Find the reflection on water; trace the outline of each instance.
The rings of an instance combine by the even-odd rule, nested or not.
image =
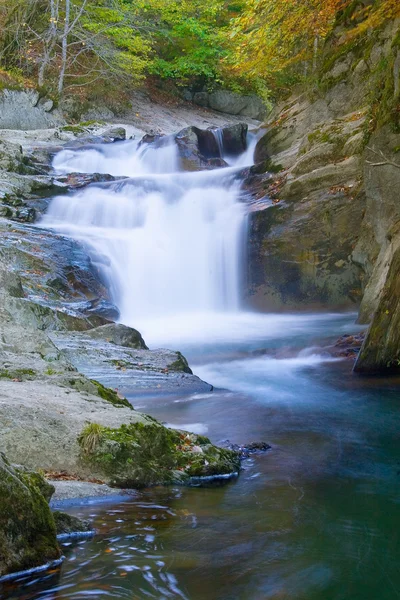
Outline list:
[[[397,529],[400,522],[400,420],[398,382],[391,380],[365,380],[351,375],[351,362],[329,360],[317,350],[318,336],[325,343],[334,332],[352,331],[351,317],[331,317],[315,321],[309,331],[288,327],[277,343],[272,339],[248,339],[230,348],[226,341],[197,350],[193,344],[184,348],[196,372],[219,388],[212,393],[181,397],[135,398],[135,405],[176,426],[196,426],[216,441],[228,438],[233,442],[264,440],[272,444],[272,450],[246,461],[240,479],[222,487],[151,489],[124,503],[70,508],[70,512],[91,519],[99,534],[93,539],[63,546],[67,558],[59,571],[9,586],[2,597],[23,600],[101,598],[223,600],[392,600],[400,596],[400,552]],[[282,357],[259,351],[274,346],[284,353]],[[303,351],[312,344],[312,351]]]

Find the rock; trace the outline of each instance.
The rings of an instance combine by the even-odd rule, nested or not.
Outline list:
[[[222,112],[225,112],[230,114],[239,115],[241,111],[245,108],[247,103],[246,98],[235,93],[225,90],[219,90],[214,92],[209,95],[209,104],[212,109]]]
[[[252,118],[252,119],[261,120],[266,117],[267,111],[265,105],[259,97],[254,95],[245,96],[247,102],[244,108],[239,112],[240,116],[244,116]]]
[[[63,124],[63,118],[56,110],[50,114],[51,108],[48,100],[41,103],[39,100],[39,93],[34,90],[22,90],[20,91],[7,89],[0,92],[0,129],[22,129],[27,130],[44,129]]]
[[[396,248],[392,258],[385,283],[379,299],[379,303],[372,320],[354,368],[355,373],[368,375],[400,373],[400,280],[399,276],[400,266],[400,247]]]
[[[218,146],[212,131],[207,131],[201,130],[196,127],[189,127],[182,130],[174,136],[178,149],[178,153],[180,158],[181,168],[187,171],[196,171],[214,167],[213,163],[209,163],[207,157],[202,154],[201,148],[210,155],[219,156]]]
[[[220,443],[221,447],[227,448],[239,454],[240,460],[244,460],[248,458],[253,454],[261,452],[265,452],[272,448],[269,444],[265,442],[254,442],[247,444],[242,445],[236,444],[231,443],[230,440],[225,440]]]
[[[82,463],[88,463],[119,487],[126,488],[139,488],[157,484],[190,483],[191,478],[215,478],[232,475],[239,472],[240,464],[237,452],[216,447],[205,437],[165,428],[158,423],[124,425],[117,429],[100,427],[94,424],[86,426],[79,436]]]
[[[105,138],[109,138],[113,140],[114,141],[122,141],[126,139],[126,129],[122,127],[114,127],[103,132],[102,135]]]
[[[42,108],[45,112],[49,112],[53,109],[54,105],[54,104],[53,100],[46,98],[40,98],[39,102],[38,102],[37,106]]]
[[[332,347],[323,349],[329,351],[332,356],[345,358],[356,359],[358,355],[365,337],[365,333],[358,334],[346,334],[340,337]]]
[[[209,96],[208,92],[197,92],[193,94],[193,102],[198,105],[200,106],[207,107],[209,106]]]
[[[18,472],[12,467],[3,454],[0,455],[0,576],[10,573],[38,566],[60,558],[61,554],[56,537],[56,530],[54,520],[47,502],[36,483],[39,475],[34,479],[27,473]]]
[[[129,348],[133,348],[148,349],[140,333],[136,330],[130,327],[120,324],[113,323],[111,324],[107,324],[88,331],[87,334],[90,338],[97,339],[103,339],[117,345]]]
[[[212,109],[234,115],[238,115],[247,116],[256,119],[262,119],[265,115],[266,112],[265,107],[260,99],[256,96],[242,96],[234,92],[223,90],[219,90],[209,94],[209,105]]]
[[[138,145],[138,147],[140,147],[144,144],[151,144],[155,143],[157,144],[162,143],[163,138],[165,138],[164,134],[152,133],[148,133],[143,136]]]
[[[56,510],[57,511],[53,511],[53,516],[55,523],[57,535],[58,536],[66,537],[72,534],[83,533],[91,531],[90,523],[86,520],[82,520],[74,516],[72,516],[64,512]]]
[[[244,123],[237,123],[239,124],[227,126],[222,129],[222,136],[223,148],[226,153],[230,155],[236,155],[240,154],[246,150],[247,146],[247,137],[248,125]]]

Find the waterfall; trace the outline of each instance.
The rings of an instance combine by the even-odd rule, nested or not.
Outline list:
[[[234,312],[240,309],[241,268],[246,235],[246,218],[244,206],[239,200],[239,185],[233,168],[198,172],[179,172],[176,144],[168,143],[158,149],[147,143],[139,147],[136,142],[129,141],[115,144],[93,146],[86,149],[65,149],[54,158],[54,168],[59,172],[94,172],[128,176],[129,178],[103,184],[93,184],[73,194],[54,197],[40,227],[52,228],[86,244],[93,262],[99,266],[108,283],[122,322],[136,326],[144,320],[174,316]]]

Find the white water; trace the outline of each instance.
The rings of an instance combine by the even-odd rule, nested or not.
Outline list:
[[[155,151],[150,144],[137,148],[137,142],[129,142],[94,147],[84,150],[64,150],[55,157],[53,166],[59,172],[97,172],[115,175],[128,175],[129,179],[108,184],[94,185],[72,195],[55,197],[41,225],[55,229],[87,244],[93,260],[101,269],[109,283],[113,298],[120,311],[120,321],[136,327],[150,321],[162,323],[165,317],[188,317],[186,321],[198,326],[197,316],[201,315],[204,323],[225,312],[235,313],[240,309],[241,266],[246,235],[246,216],[244,206],[239,200],[239,184],[235,178],[236,169],[230,168],[204,172],[182,173],[177,170],[178,161],[175,144],[167,144]],[[252,146],[237,162],[252,161]]]

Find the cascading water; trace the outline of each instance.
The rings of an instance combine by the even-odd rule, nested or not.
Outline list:
[[[191,173],[179,172],[177,152],[174,142],[157,149],[146,143],[140,147],[134,141],[110,145],[95,146],[82,150],[64,150],[55,157],[54,166],[59,172],[96,172],[130,176],[129,178],[111,183],[92,185],[72,196],[59,196],[53,200],[41,225],[55,229],[87,244],[93,261],[99,265],[108,282],[122,322],[138,327],[145,321],[170,317],[202,315],[207,321],[212,313],[237,311],[240,306],[240,267],[246,232],[246,218],[243,204],[239,200],[239,185],[233,168]]]

